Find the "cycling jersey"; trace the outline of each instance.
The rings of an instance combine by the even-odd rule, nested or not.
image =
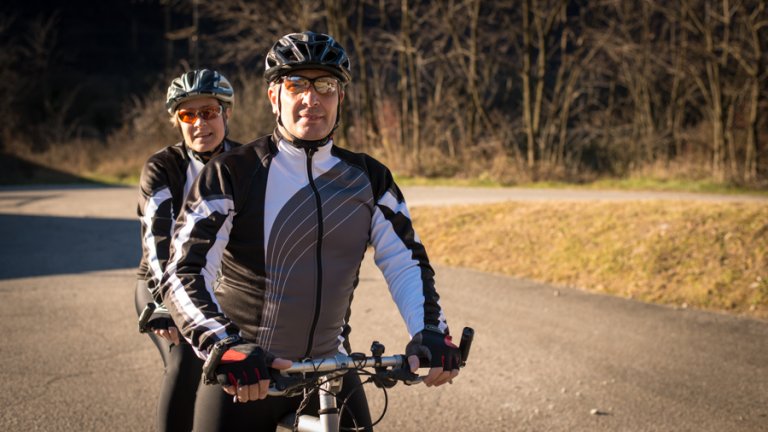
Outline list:
[[[345,150],[330,143],[315,149],[298,148],[274,136],[266,136],[218,157],[205,166],[190,191],[172,241],[172,254],[162,284],[163,300],[186,339],[205,357],[214,343],[235,333],[280,357],[291,359],[327,357],[344,350],[345,327],[363,256],[369,243],[374,249],[374,259],[386,279],[392,296],[412,336],[429,324],[446,331],[447,327],[434,286],[434,273],[424,249],[413,229],[406,204],[388,169],[370,156]],[[215,289],[213,282],[220,267],[221,277]]]
[[[138,271],[138,278],[145,281],[156,302],[161,303],[158,287],[169,255],[170,238],[174,227],[174,219],[179,214],[183,201],[193,182],[205,163],[197,158],[181,141],[173,146],[169,146],[152,155],[145,164],[141,174],[137,212],[141,222],[142,256]],[[225,139],[223,152],[241,145]]]

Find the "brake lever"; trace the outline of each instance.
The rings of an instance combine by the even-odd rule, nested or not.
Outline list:
[[[410,368],[405,367],[398,369],[394,369],[388,372],[388,374],[393,380],[400,381],[407,385],[411,385],[418,384],[422,382],[422,377],[410,371]]]
[[[149,320],[156,309],[156,305],[153,301],[152,303],[147,303],[145,307],[142,311],[139,317],[138,322],[138,328],[140,333],[146,333],[150,331],[147,326]]]

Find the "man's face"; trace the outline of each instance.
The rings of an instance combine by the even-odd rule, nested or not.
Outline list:
[[[318,70],[300,70],[285,76],[283,81],[269,87],[268,94],[274,114],[281,116],[283,127],[294,137],[305,140],[319,140],[330,134],[336,122],[337,112],[339,105],[343,99],[344,93],[337,79],[327,72]],[[335,90],[321,94],[316,87],[328,89],[328,84],[336,82]],[[295,78],[321,79],[303,89],[301,85],[307,83],[303,80]],[[280,108],[278,108],[278,96],[280,100]]]
[[[183,102],[179,106],[176,113],[177,119],[186,145],[196,152],[207,152],[213,150],[221,143],[225,136],[226,129],[222,109],[220,103],[216,98],[210,97],[204,97]],[[187,123],[181,119],[185,117],[192,123]],[[227,108],[227,116],[231,113]]]

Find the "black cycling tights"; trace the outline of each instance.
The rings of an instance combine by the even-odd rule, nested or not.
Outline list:
[[[177,346],[151,333],[147,333],[161,354],[164,366],[164,373],[157,408],[157,431],[162,432],[189,432],[192,428],[196,395],[201,375],[203,361],[198,358],[189,344],[184,342]],[[141,313],[146,304],[153,301],[145,281],[138,280],[135,299],[137,314]]]
[[[275,431],[278,421],[286,415],[296,411],[302,400],[302,396],[290,398],[280,397],[268,397],[263,400],[244,403],[233,403],[233,397],[224,393],[220,385],[200,385],[195,410],[194,432],[228,431],[247,431],[252,432]],[[370,415],[365,394],[360,386],[360,378],[355,374],[347,374],[343,381],[343,387],[337,399],[339,407],[344,399],[354,390],[347,406],[354,416],[358,426],[361,430],[372,431]],[[301,413],[316,415],[319,408],[319,400],[316,393],[308,406]],[[345,410],[341,417],[342,427],[352,427],[354,423],[349,411]]]

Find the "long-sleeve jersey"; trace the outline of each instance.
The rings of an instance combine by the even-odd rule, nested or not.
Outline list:
[[[218,157],[205,166],[189,193],[172,240],[172,254],[163,279],[163,299],[185,338],[205,357],[214,343],[235,333],[282,358],[295,359],[326,357],[342,351],[350,307],[362,260],[368,244],[374,247],[374,259],[387,281],[391,295],[412,335],[429,326],[445,330],[447,326],[434,285],[434,273],[424,248],[414,231],[406,204],[388,169],[370,156],[345,150],[330,143],[313,150],[299,148],[272,136],[266,136]],[[221,277],[215,287],[213,283],[220,267]]]
[[[174,226],[174,221],[194,180],[204,166],[203,162],[193,156],[188,148],[182,142],[166,147],[152,155],[144,165],[141,173],[137,211],[141,223],[142,255],[137,274],[139,279],[147,281],[148,288],[157,302],[161,301],[158,287],[169,256],[170,241]],[[241,144],[225,140],[223,150],[227,151]]]

